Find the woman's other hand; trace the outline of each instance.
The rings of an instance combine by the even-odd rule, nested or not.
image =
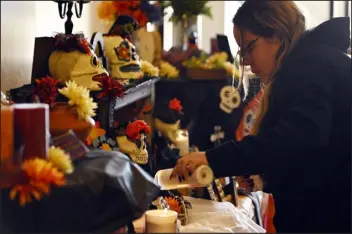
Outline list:
[[[178,177],[180,181],[187,179],[188,177],[192,175],[192,174],[196,168],[202,165],[208,165],[208,163],[205,152],[193,152],[186,155],[185,155],[178,160],[176,165],[171,175],[170,179],[174,177]]]

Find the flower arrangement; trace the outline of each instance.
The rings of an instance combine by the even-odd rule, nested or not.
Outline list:
[[[100,19],[106,22],[110,23],[115,21],[119,15],[128,15],[134,18],[138,23],[140,27],[142,27],[146,25],[148,21],[148,17],[146,13],[142,11],[140,5],[141,5],[141,1],[137,1],[133,0],[134,1],[103,1],[99,4],[97,10],[99,20]]]
[[[29,203],[32,202],[33,198],[39,201],[45,194],[48,195],[52,186],[65,186],[65,175],[73,172],[74,168],[69,155],[65,153],[62,149],[52,146],[49,150],[47,159],[38,158],[30,159],[25,160],[22,164],[22,169],[20,175],[20,182],[14,186],[11,190],[9,195],[11,200],[15,200],[18,196],[20,206],[24,206]]]
[[[141,60],[141,70],[144,76],[153,77],[158,77],[159,75],[159,69],[147,61],[143,60]]]
[[[77,114],[79,119],[85,120],[89,117],[95,116],[95,110],[97,107],[97,105],[90,96],[90,91],[86,88],[77,84],[73,81],[65,82],[64,87],[58,90],[58,86],[61,82],[58,80],[51,77],[44,77],[46,78],[36,79],[36,86],[33,91],[33,95],[34,99],[38,99],[39,102],[46,103],[53,107],[56,103],[56,99],[59,92],[68,99],[68,105],[73,107]]]
[[[159,73],[160,77],[171,78],[178,78],[179,76],[179,70],[175,67],[169,63],[165,61],[161,61],[160,64]]]
[[[239,71],[234,64],[232,64],[226,60],[229,58],[226,52],[217,52],[207,58],[203,57],[198,58],[194,57],[190,59],[183,62],[183,66],[187,68],[191,68],[212,69],[225,69],[229,75],[234,76],[237,80],[239,77]]]

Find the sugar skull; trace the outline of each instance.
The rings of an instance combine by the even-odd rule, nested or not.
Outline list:
[[[130,157],[132,161],[136,162],[138,164],[144,165],[148,163],[148,154],[146,142],[146,134],[150,133],[150,128],[144,121],[140,120],[136,120],[127,126],[124,135],[117,136],[116,139],[119,149],[119,151],[126,154]]]
[[[98,83],[99,82],[93,81],[93,77],[99,75],[103,74],[107,74],[107,72],[103,66],[101,61],[98,59],[90,45],[84,37],[83,34],[67,35],[61,34],[55,35],[55,40],[56,50],[52,52],[49,58],[49,70],[52,76],[57,79],[65,81],[74,80],[77,84],[85,87],[91,90],[99,90]]]
[[[109,34],[104,35],[104,53],[108,59],[109,66],[110,72],[111,77],[119,79],[138,79],[142,77],[140,59],[138,55],[134,46],[131,41],[131,35],[138,27],[138,22],[132,17],[128,15],[120,15],[115,21],[108,33]]]
[[[109,35],[104,37],[105,54],[108,59],[110,71],[110,75],[114,78],[125,79],[139,79],[141,76],[141,66],[140,59],[137,53],[134,45],[126,38],[120,36],[114,35],[111,36]]]
[[[155,120],[155,127],[163,137],[165,137],[175,144],[177,138],[180,134],[180,119],[183,114],[182,112],[183,108],[182,104],[181,103],[177,98],[172,98],[167,104],[167,109],[163,109],[161,112],[156,114],[157,118]]]
[[[241,102],[240,94],[239,91],[233,90],[235,89],[231,86],[229,85],[224,87],[223,87],[220,92],[220,96],[221,100],[220,105],[220,109],[226,113],[231,114],[233,110],[239,107]]]
[[[160,132],[163,137],[165,137],[171,141],[171,142],[175,143],[178,135],[178,131],[180,130],[180,120],[179,120],[175,123],[170,123],[172,124],[166,123],[157,118],[155,120],[155,129]]]

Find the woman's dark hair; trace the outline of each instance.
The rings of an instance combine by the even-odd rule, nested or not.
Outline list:
[[[233,19],[234,26],[238,28],[240,32],[240,40],[242,40],[243,30],[245,30],[264,38],[270,38],[274,36],[278,37],[282,41],[276,57],[276,66],[270,79],[273,80],[282,60],[282,58],[290,52],[298,40],[305,31],[306,29],[305,18],[293,1],[278,1],[256,0],[246,0],[238,10]],[[255,134],[258,132],[260,123],[268,107],[268,96],[271,86],[271,82],[265,85],[260,107],[257,115],[256,122],[252,128],[252,133]],[[240,49],[242,49],[242,42],[240,42]]]

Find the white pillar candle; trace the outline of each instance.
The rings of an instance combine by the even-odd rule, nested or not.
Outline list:
[[[178,213],[174,211],[170,210],[150,210],[146,212],[146,233],[176,233],[177,227],[177,219]]]
[[[187,155],[185,154],[189,153],[189,142],[188,131],[186,130],[178,130],[176,139],[174,145],[175,143],[176,149],[177,147],[180,151],[179,153],[181,157],[182,156]]]

